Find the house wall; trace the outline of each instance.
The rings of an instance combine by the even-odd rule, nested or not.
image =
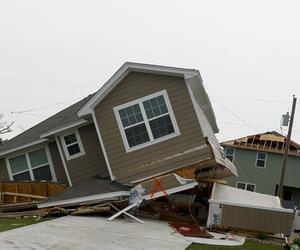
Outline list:
[[[54,169],[56,174],[57,179],[57,183],[64,184],[68,184],[68,182],[65,170],[59,153],[56,142],[50,142],[48,145],[52,160]]]
[[[70,160],[66,160],[65,154],[64,156],[67,166],[68,171],[72,182],[72,184],[76,184],[82,180],[97,175],[104,177],[109,176],[108,171],[101,148],[97,135],[96,130],[94,124],[90,124],[80,128],[78,130],[84,148],[85,154],[76,158]]]
[[[282,212],[262,209],[243,207],[227,205],[222,205],[221,224],[222,226],[226,226],[231,228],[242,229],[250,231],[271,233],[273,234],[278,233],[290,234],[293,220],[293,213]]]
[[[200,146],[205,144],[204,138],[186,85],[183,78],[152,74],[131,72],[123,79],[115,89],[111,91],[109,95],[95,108],[95,115],[112,171],[117,180],[124,183],[134,181],[191,164],[197,162],[201,159],[210,158],[210,153],[207,147],[185,154],[180,154],[183,152]],[[114,107],[137,99],[159,91],[166,89],[180,131],[180,135],[171,139],[127,153],[126,152],[113,109]],[[179,153],[179,157],[161,161],[160,160]]]
[[[256,162],[256,157],[257,151],[251,150],[241,149],[235,148],[235,153],[234,162],[237,167],[239,177],[231,177],[227,178],[227,182],[232,186],[236,186],[236,182],[238,181],[256,184],[256,192],[268,194],[275,195],[276,184],[279,184],[281,172],[283,155],[274,153],[268,153],[267,155],[266,168],[259,168],[255,166]],[[286,169],[285,180],[284,185],[291,187],[300,188],[300,157],[294,156],[289,156]],[[294,198],[298,196],[298,194],[294,194]],[[300,205],[300,199],[296,202]]]
[[[3,157],[1,160],[0,158],[0,182],[9,181],[9,176],[8,174],[6,165],[5,160]]]

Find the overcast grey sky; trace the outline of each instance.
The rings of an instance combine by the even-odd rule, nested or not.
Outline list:
[[[0,113],[4,114],[6,122],[15,121],[14,132],[4,137],[11,138],[78,100],[95,91],[126,61],[130,61],[199,69],[212,102],[220,130],[219,139],[226,140],[269,130],[278,130],[281,114],[290,110],[293,93],[300,99],[299,67],[300,63],[300,1],[253,1],[229,0],[212,1],[179,1],[173,0],[153,1],[97,1],[55,0],[43,1],[0,0]],[[297,107],[293,138],[300,143],[300,106]]]

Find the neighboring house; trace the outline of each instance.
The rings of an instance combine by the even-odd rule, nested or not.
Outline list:
[[[71,186],[97,175],[107,179],[125,184],[134,184],[153,177],[178,170],[187,167],[194,167],[198,177],[222,178],[236,174],[235,166],[225,156],[214,134],[218,132],[216,121],[208,96],[204,89],[199,71],[195,70],[133,63],[126,63],[94,94],[89,96],[31,128],[0,146],[0,181],[15,180],[50,180],[61,183],[65,183]]]
[[[228,159],[234,162],[237,167],[239,177],[231,177],[227,179],[230,185],[243,189],[271,195],[277,195],[277,189],[279,184],[282,166],[285,138],[284,136],[274,131],[260,134],[248,136],[234,140],[223,142],[222,145],[225,149],[225,153]],[[287,201],[291,201],[290,206],[294,203],[300,206],[300,145],[293,141],[291,141],[287,165],[284,182],[283,195],[283,199]]]

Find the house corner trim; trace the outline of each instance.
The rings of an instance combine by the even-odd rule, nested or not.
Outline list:
[[[56,134],[55,139],[59,152],[63,165],[66,175],[68,182],[70,187],[72,187],[72,183],[68,170],[67,166],[62,150],[59,139],[58,134],[57,136]]]
[[[98,137],[102,150],[105,160],[108,170],[111,180],[114,181],[116,179],[112,172],[112,171],[108,157],[106,151],[103,140],[101,134],[100,129],[98,125],[94,109],[91,110],[93,111],[91,111],[94,123],[97,133]]]

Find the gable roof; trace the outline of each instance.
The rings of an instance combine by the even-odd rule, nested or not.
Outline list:
[[[47,139],[40,138],[42,134],[56,129],[64,127],[84,119],[78,117],[77,113],[88,101],[93,95],[90,95],[85,98],[72,105],[41,122],[29,129],[11,139],[2,145],[0,145],[0,156],[17,150],[23,148],[46,141]]]
[[[179,76],[184,78],[186,83],[189,84],[197,100],[201,106],[205,115],[209,121],[213,129],[214,133],[219,132],[218,128],[213,110],[210,101],[203,85],[203,82],[200,74],[198,70],[182,68],[163,66],[148,64],[135,63],[131,62],[125,62],[117,71],[97,92],[79,111],[78,114],[79,117],[83,117],[86,115],[91,114],[93,109],[120,83],[130,72],[137,72],[157,74],[173,76]]]
[[[268,132],[257,134],[251,135],[236,139],[228,141],[222,142],[221,145],[224,146],[237,147],[250,149],[254,150],[274,152],[279,153],[283,153],[284,151],[284,145],[286,137],[276,131],[268,131]],[[300,144],[296,143],[295,141],[291,140],[290,143],[290,153],[298,155],[300,155]]]

